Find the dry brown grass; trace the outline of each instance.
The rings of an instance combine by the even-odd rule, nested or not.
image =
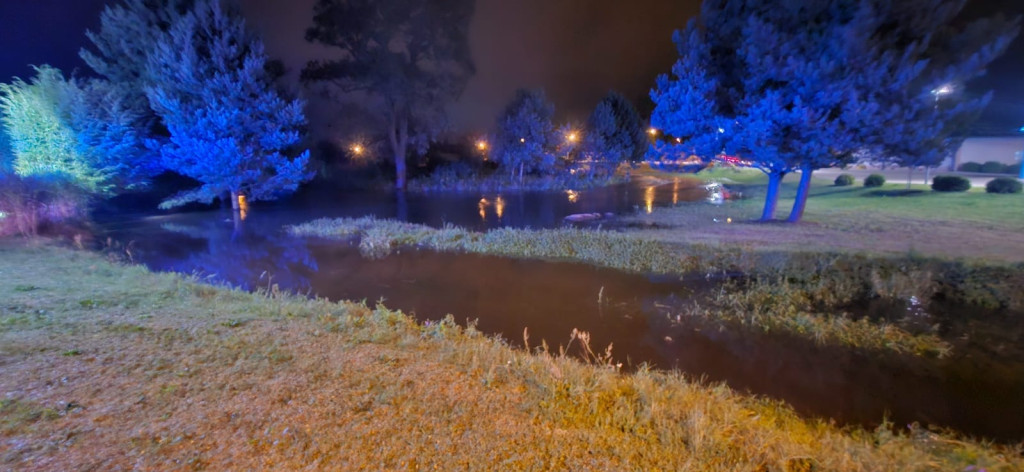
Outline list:
[[[609,366],[584,364],[566,356],[518,351],[449,322],[420,325],[400,313],[348,303],[338,304],[271,293],[251,294],[213,288],[179,277],[109,264],[95,255],[47,247],[28,248],[6,244],[0,250],[0,470],[734,470],[767,471],[830,470],[964,470],[975,464],[990,470],[1022,470],[1020,450],[995,447],[922,431],[894,437],[887,431],[848,431],[798,418],[784,405],[740,395],[722,386],[705,386],[669,373],[643,371],[625,376]]]

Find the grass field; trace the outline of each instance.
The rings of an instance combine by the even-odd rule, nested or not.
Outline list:
[[[738,394],[725,387],[694,382],[675,374],[646,371],[625,375],[591,352],[589,365],[552,351],[518,351],[449,322],[420,325],[401,313],[349,303],[334,303],[268,292],[255,294],[212,287],[176,276],[108,263],[96,254],[3,241],[0,252],[0,470],[566,470],[933,471],[1009,471],[1024,468],[1021,451],[922,430],[842,430],[824,423],[800,419],[783,405]],[[586,345],[586,336],[575,333],[572,352]]]
[[[753,250],[768,249],[826,251],[836,250],[888,254],[917,254],[934,257],[979,259],[998,262],[1024,262],[1024,195],[987,195],[981,187],[965,193],[935,193],[923,185],[913,186],[921,193],[904,196],[878,196],[879,192],[901,192],[906,185],[889,184],[872,190],[861,186],[835,187],[830,179],[814,179],[803,221],[797,225],[757,222],[761,212],[766,179],[760,171],[749,169],[714,169],[696,175],[702,179],[720,181],[743,193],[746,198],[719,206],[704,204],[682,204],[673,208],[657,208],[652,214],[630,217],[625,220],[634,227],[629,234],[670,243],[685,244],[699,243],[745,245]],[[785,219],[792,205],[799,176],[791,174],[784,181],[776,218]],[[693,175],[677,176],[662,173],[661,178],[692,178]]]

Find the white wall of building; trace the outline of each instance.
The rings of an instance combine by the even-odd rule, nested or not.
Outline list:
[[[1021,162],[1021,156],[1024,149],[1024,137],[977,137],[966,139],[956,153],[953,167],[955,168],[964,163],[971,162],[983,163],[989,161],[994,161],[1011,165]]]

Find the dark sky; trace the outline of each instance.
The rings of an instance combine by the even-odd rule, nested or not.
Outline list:
[[[471,30],[471,44],[478,71],[459,103],[453,107],[453,123],[460,129],[477,132],[489,128],[501,107],[519,86],[544,87],[557,108],[560,119],[583,120],[603,94],[612,88],[637,101],[642,109],[647,108],[646,95],[658,73],[667,72],[676,57],[670,34],[698,12],[699,0],[479,0]],[[30,77],[29,64],[50,64],[67,71],[89,72],[76,53],[85,42],[84,30],[97,27],[99,13],[108,0],[0,0],[0,81],[8,81],[13,76]],[[240,0],[250,25],[262,35],[272,56],[283,59],[294,77],[307,60],[330,53],[303,40],[304,31],[310,22],[313,0]],[[996,97],[985,116],[981,129],[992,132],[1007,131],[1024,124],[1024,38],[1018,38],[1011,50],[990,68],[990,75],[970,84],[973,90],[995,89]],[[969,0],[968,15],[985,15],[997,12],[1024,15],[1024,0]],[[344,110],[311,95],[310,118],[320,126]]]

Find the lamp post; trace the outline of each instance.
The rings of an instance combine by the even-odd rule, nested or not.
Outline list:
[[[937,88],[932,90],[931,93],[935,98],[934,105],[935,118],[938,119],[939,103],[942,97],[952,94],[955,90],[954,84],[944,84]],[[925,175],[924,184],[928,185],[930,178],[931,165],[925,165]],[[908,174],[908,190],[910,187],[910,174]],[[912,173],[912,168],[910,172]]]

